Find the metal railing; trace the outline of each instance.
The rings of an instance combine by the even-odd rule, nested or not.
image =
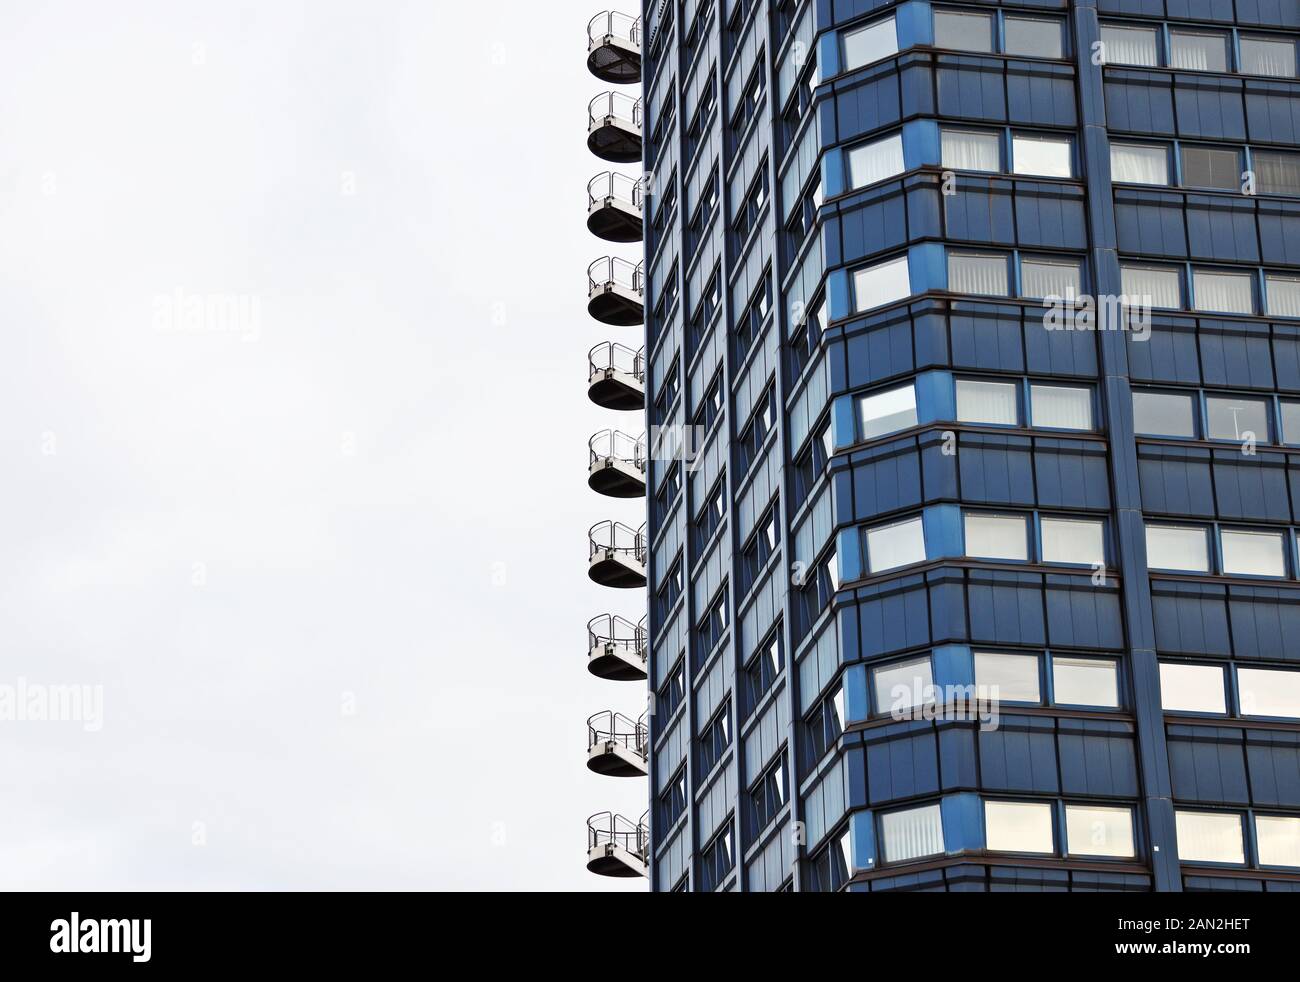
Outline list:
[[[607,811],[590,816],[587,821],[589,849],[607,845],[615,845],[635,854],[643,860],[647,860],[649,843],[648,812],[642,815],[641,819],[635,823],[619,814]]]
[[[644,384],[645,378],[645,362],[644,347],[635,350],[615,342],[604,342],[589,350],[589,379],[600,373],[616,371],[631,375]]]
[[[607,171],[599,174],[592,178],[587,186],[588,202],[588,210],[599,202],[617,201],[641,211],[643,204],[644,179],[634,179],[618,172]]]
[[[646,528],[644,524],[636,530],[620,522],[607,520],[598,523],[589,529],[589,559],[604,551],[632,557],[635,561],[644,564],[647,556]]]
[[[643,262],[634,264],[627,260],[617,257],[606,256],[592,262],[588,268],[589,293],[598,289],[605,289],[611,286],[621,287],[642,296],[644,289],[644,279]]]
[[[619,92],[607,91],[593,98],[589,104],[589,127],[598,122],[608,123],[617,121],[625,124],[640,132],[642,125],[643,108],[641,99],[631,97]]]
[[[647,463],[645,437],[636,438],[616,429],[606,429],[596,433],[589,439],[589,466],[603,460],[612,459],[630,464],[644,473]]]
[[[601,744],[614,743],[644,758],[648,755],[648,728],[644,714],[639,720],[634,720],[623,714],[613,711],[602,711],[589,717],[587,721],[588,737],[588,750]]]
[[[614,11],[605,11],[594,16],[589,22],[588,27],[589,49],[609,38],[616,38],[627,41],[639,48],[641,41],[641,18]]]
[[[618,615],[606,614],[597,617],[588,622],[589,649],[600,647],[612,647],[620,649],[643,660],[647,642],[646,617],[636,624]]]

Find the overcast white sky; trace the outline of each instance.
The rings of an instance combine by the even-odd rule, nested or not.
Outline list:
[[[586,350],[607,337],[639,344],[638,329],[604,328],[585,315],[585,264],[609,250],[585,231],[585,181],[606,166],[585,150],[586,101],[603,87],[585,71],[585,24],[598,6],[566,0],[471,3],[315,0],[53,0],[0,11],[0,497],[0,683],[103,685],[103,730],[56,722],[0,722],[0,886],[16,889],[645,889],[585,872],[585,816],[610,807],[636,818],[646,807],[645,781],[595,777],[584,769],[585,717],[599,709],[642,710],[641,687],[592,679],[585,670],[586,619],[607,609],[640,617],[643,595],[594,587],[586,578],[586,527],[605,516],[636,522],[644,503],[605,500],[585,488],[586,437],[618,417],[586,402]],[[243,297],[243,321],[166,321],[180,297]]]

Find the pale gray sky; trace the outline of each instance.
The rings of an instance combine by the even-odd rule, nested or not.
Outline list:
[[[607,707],[635,715],[645,704],[640,686],[597,681],[585,672],[585,622],[605,609],[640,617],[643,595],[594,587],[585,576],[587,526],[606,516],[638,523],[643,503],[604,500],[585,488],[586,437],[617,417],[586,402],[586,350],[609,337],[637,345],[639,329],[603,328],[585,315],[585,265],[609,250],[584,229],[585,181],[605,166],[585,150],[586,101],[603,87],[585,71],[585,24],[597,7],[568,0],[498,4],[319,0],[57,0],[5,7],[0,20],[0,323],[8,343],[0,365],[0,683],[103,685],[103,729],[91,733],[75,722],[0,721],[0,881],[13,889],[438,888],[644,889],[644,883],[600,880],[584,871],[586,815],[610,807],[636,818],[646,806],[645,781],[595,777],[584,769],[585,717]],[[243,301],[241,318],[186,317],[189,301],[217,296]]]

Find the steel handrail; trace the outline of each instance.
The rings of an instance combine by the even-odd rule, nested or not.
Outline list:
[[[641,211],[643,202],[644,179],[634,179],[620,173],[610,171],[600,173],[591,179],[587,187],[589,209],[600,201],[619,201]],[[601,186],[597,194],[597,184]]]
[[[614,429],[606,429],[596,433],[589,439],[589,465],[602,460],[611,459],[629,463],[643,472],[647,465],[645,436],[638,438]]]
[[[640,132],[642,125],[643,106],[640,98],[635,99],[625,94],[611,90],[595,96],[589,103],[589,127],[598,122],[608,123],[616,120],[628,124]]]
[[[606,11],[595,15],[588,23],[589,51],[593,45],[601,43],[608,38],[617,38],[626,40],[640,48],[641,32],[641,18],[615,11]],[[598,26],[603,27],[597,34]]]
[[[597,523],[589,529],[589,558],[602,551],[631,555],[638,561],[644,563],[646,555],[646,536],[644,523],[639,529],[634,529],[620,522],[609,520]]]
[[[635,376],[640,382],[644,383],[645,375],[645,362],[644,347],[635,350],[615,342],[603,342],[589,351],[589,377],[612,370],[619,371]]]
[[[614,743],[644,758],[647,754],[647,728],[643,719],[633,720],[625,715],[611,710],[595,713],[587,719],[588,737],[588,750],[601,744]]]
[[[619,257],[605,256],[592,262],[588,268],[589,292],[599,289],[607,289],[612,285],[626,288],[639,295],[644,293],[644,261],[634,264],[628,260]]]
[[[601,646],[614,646],[633,652],[638,652],[644,644],[643,628],[618,615],[604,614],[596,617],[588,622],[589,649]]]
[[[649,832],[645,814],[635,823],[621,815],[607,811],[590,816],[587,821],[588,837],[588,849],[608,845],[617,846],[636,854],[643,859],[648,855],[648,844]]]

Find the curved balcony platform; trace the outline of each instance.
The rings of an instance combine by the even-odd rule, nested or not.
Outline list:
[[[588,312],[594,319],[612,326],[634,326],[644,322],[644,289],[643,266],[617,257],[603,257],[590,264],[588,271]]]
[[[589,351],[589,368],[588,395],[592,402],[603,408],[620,411],[643,410],[645,401],[645,371],[644,348],[635,351],[625,346],[612,342],[604,342]]]
[[[615,84],[639,83],[641,74],[641,20],[622,13],[608,11],[594,16],[588,25],[588,48],[587,65],[592,74],[603,81]]]
[[[607,241],[622,243],[639,242],[643,237],[643,182],[614,172],[602,172],[588,183],[588,203],[587,228],[596,236]]]
[[[590,717],[587,722],[588,736],[587,768],[595,773],[616,777],[643,777],[647,775],[648,731],[645,717],[635,720],[615,711],[603,711]]]
[[[607,614],[592,619],[588,624],[588,670],[592,675],[610,681],[644,681],[648,678],[647,659],[647,638],[645,617],[637,625],[617,615]]]
[[[617,430],[608,429],[598,432],[589,439],[589,487],[600,494],[617,498],[643,497],[646,492],[646,446],[644,441]]]
[[[647,821],[648,813],[635,823],[624,817],[611,812],[602,812],[588,818],[588,843],[587,870],[598,875],[623,878],[648,875],[649,833]]]
[[[640,100],[612,91],[597,96],[589,103],[587,144],[590,151],[598,157],[611,163],[626,164],[640,162],[642,158],[642,105]]]
[[[621,523],[606,520],[589,529],[589,578],[601,585],[620,589],[643,588],[646,584],[646,556],[645,526],[635,530]]]

